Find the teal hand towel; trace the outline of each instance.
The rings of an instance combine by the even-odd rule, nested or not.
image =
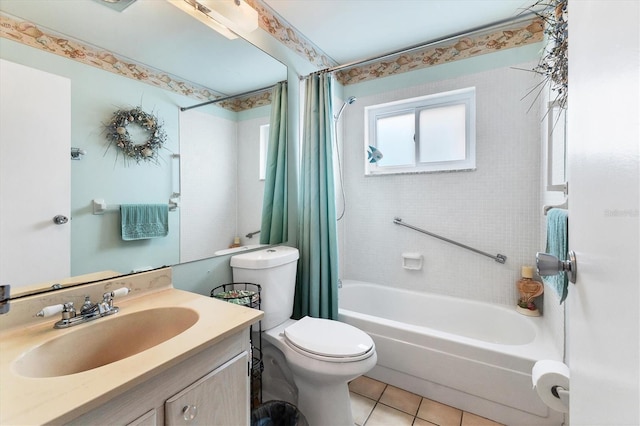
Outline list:
[[[126,241],[163,237],[168,234],[168,204],[124,204],[120,206],[121,216],[122,239]]]
[[[547,232],[546,253],[551,254],[563,261],[567,259],[568,253],[568,210],[553,208],[547,214]],[[567,296],[568,292],[568,275],[562,272],[557,275],[542,277],[543,282],[555,290],[560,297],[560,303],[563,303]]]

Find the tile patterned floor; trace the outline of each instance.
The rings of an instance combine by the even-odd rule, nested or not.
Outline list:
[[[355,424],[361,426],[501,426],[500,424],[485,418],[439,403],[365,376],[361,377],[349,383],[352,410]]]

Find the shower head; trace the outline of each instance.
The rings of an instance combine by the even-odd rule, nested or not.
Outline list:
[[[341,107],[338,113],[334,115],[334,120],[337,121],[338,121],[346,106],[355,103],[357,98],[354,96],[352,96],[348,98]]]

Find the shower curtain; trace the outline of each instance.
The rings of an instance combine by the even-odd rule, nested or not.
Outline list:
[[[301,161],[298,247],[300,252],[293,317],[300,318],[307,315],[320,318],[337,319],[338,315],[337,286],[338,282],[338,253],[333,162],[332,150],[334,133],[333,129],[332,84],[331,76],[324,73],[310,75],[306,80],[302,150]]]
[[[287,182],[287,82],[280,82],[275,85],[272,96],[268,150],[262,213],[260,240],[260,244],[276,244],[286,242],[288,238]]]

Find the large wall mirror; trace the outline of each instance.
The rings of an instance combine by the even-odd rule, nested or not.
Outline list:
[[[0,4],[1,20],[0,57],[5,60],[66,78],[70,81],[70,146],[64,147],[66,160],[46,163],[46,168],[70,167],[69,198],[70,277],[106,270],[121,274],[210,257],[232,245],[237,236],[241,245],[258,244],[263,182],[259,180],[261,127],[268,125],[270,116],[269,92],[182,112],[179,107],[187,107],[213,99],[267,87],[286,79],[287,67],[241,38],[227,39],[166,1],[137,0],[121,12],[108,7],[104,1],[68,0],[53,3],[34,0],[3,0]],[[167,135],[167,140],[156,161],[126,161],[122,151],[105,139],[104,126],[117,111],[136,107],[157,117]],[[122,241],[119,205],[167,203],[172,199],[178,202],[178,208],[169,212],[169,232],[166,237],[134,241]],[[47,169],[23,177],[30,156],[36,157],[38,152],[30,152],[12,162],[10,173],[13,182],[47,180]],[[39,105],[35,101],[20,126],[35,126]],[[64,278],[47,274],[46,279],[11,280],[15,286]],[[22,258],[18,262],[25,268],[39,265],[39,259]],[[70,158],[71,146],[87,152],[77,161]],[[95,199],[104,200],[105,211],[94,215]],[[186,217],[191,228],[188,239],[180,239]],[[42,221],[48,226],[53,214]],[[18,246],[22,240],[8,242]],[[16,200],[2,200],[5,205]]]

